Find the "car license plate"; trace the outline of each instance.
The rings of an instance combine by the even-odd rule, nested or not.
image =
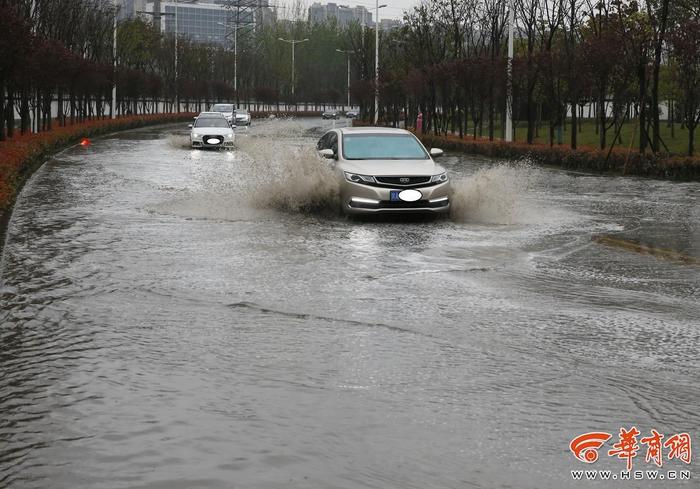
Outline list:
[[[399,190],[391,190],[390,193],[390,201],[401,201],[399,195],[401,191]]]

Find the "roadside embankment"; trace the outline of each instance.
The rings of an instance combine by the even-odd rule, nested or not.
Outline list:
[[[700,157],[657,155],[650,153],[643,154],[625,149],[602,150],[586,147],[573,150],[563,146],[553,146],[515,142],[511,143],[498,140],[492,141],[467,137],[461,139],[456,136],[438,136],[427,134],[416,134],[425,145],[431,147],[439,147],[446,150],[482,155],[491,157],[512,159],[527,158],[538,164],[556,166],[570,170],[627,175],[676,180],[700,180]]]
[[[127,116],[114,119],[100,119],[64,126],[57,126],[49,131],[21,135],[17,134],[13,137],[0,142],[0,250],[4,239],[4,232],[11,213],[11,208],[18,193],[31,174],[50,156],[60,150],[77,143],[82,139],[150,125],[191,120],[194,114],[190,113],[160,114]]]
[[[53,130],[22,135],[18,134],[4,141],[0,141],[0,251],[4,242],[4,235],[15,199],[25,182],[52,154],[78,143],[83,139],[151,125],[190,121],[197,113],[183,112],[184,113],[137,115],[121,117],[114,119],[100,119],[63,126],[54,126]],[[272,117],[317,117],[321,114],[317,111],[262,111],[250,110],[251,116],[255,119],[262,119]]]

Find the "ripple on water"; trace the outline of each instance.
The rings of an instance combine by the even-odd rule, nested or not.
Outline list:
[[[593,234],[611,234],[692,253],[698,233],[697,185],[587,176],[450,155],[441,160],[455,176],[455,213],[452,220],[355,222],[321,210],[337,198],[325,163],[314,154],[314,142],[329,125],[318,121],[259,122],[237,137],[237,151],[222,153],[184,149],[184,135],[159,130],[94,142],[88,151],[71,149],[38,172],[19,198],[3,259],[0,295],[0,487],[230,487],[231,481],[242,487],[506,487],[567,488],[571,461],[565,444],[575,434],[597,429],[614,431],[631,423],[671,433],[698,427],[698,273],[688,267],[591,243]]]

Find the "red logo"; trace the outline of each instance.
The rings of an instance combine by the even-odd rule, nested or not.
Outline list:
[[[640,433],[633,425],[628,431],[623,428],[620,429],[619,438],[619,442],[613,445],[613,449],[608,451],[608,456],[616,456],[622,459],[627,459],[627,471],[631,470],[632,466],[632,459],[636,457],[639,449],[638,443],[636,438]]]
[[[631,471],[634,457],[636,458],[640,449],[645,445],[646,449],[645,462],[654,464],[660,468],[663,464],[663,448],[667,449],[667,460],[676,459],[686,464],[690,464],[692,459],[692,445],[690,435],[686,432],[667,436],[654,429],[651,430],[651,435],[640,439],[636,438],[642,433],[633,425],[630,429],[620,428],[618,436],[618,442],[614,443],[611,449],[606,452],[608,456],[625,460],[627,472]],[[578,436],[571,441],[569,447],[573,454],[579,461],[590,464],[596,462],[599,456],[598,451],[606,442],[612,438],[612,434],[605,432],[590,432]]]
[[[589,432],[581,435],[572,440],[570,444],[570,449],[576,458],[581,461],[587,463],[594,463],[598,458],[598,454],[597,450],[601,448],[612,436],[611,434],[603,432]]]
[[[664,447],[669,447],[668,460],[676,458],[685,463],[690,464],[692,458],[691,439],[688,433],[680,433],[669,438],[664,444]]]

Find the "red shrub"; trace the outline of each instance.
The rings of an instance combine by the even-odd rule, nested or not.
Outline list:
[[[161,114],[128,116],[115,119],[102,119],[61,127],[55,126],[52,131],[21,135],[0,142],[0,214],[4,213],[10,206],[15,195],[34,167],[50,154],[85,137],[91,137],[110,132],[138,127],[149,124],[173,122],[192,118],[193,114],[187,113],[180,114]]]

